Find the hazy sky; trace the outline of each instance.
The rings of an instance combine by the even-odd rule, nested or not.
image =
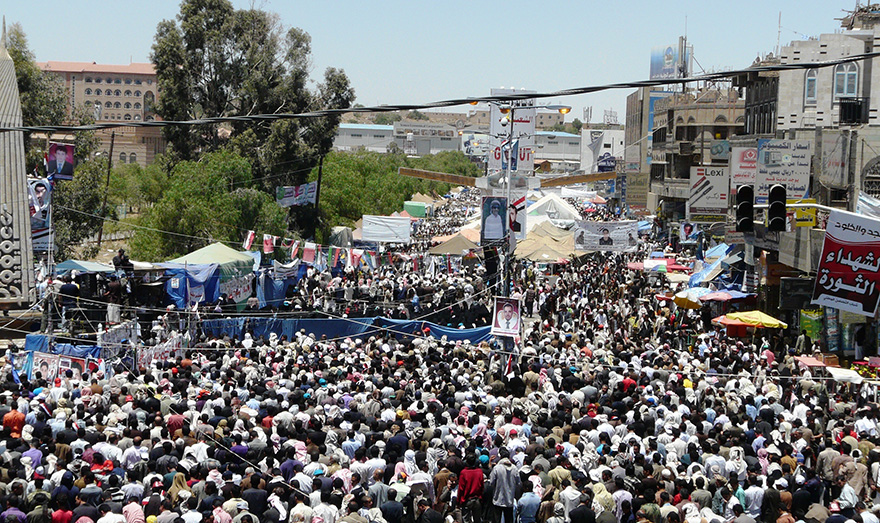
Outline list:
[[[501,2],[347,1],[234,1],[236,7],[255,6],[278,13],[286,27],[298,26],[312,35],[313,79],[319,79],[328,65],[346,70],[360,103],[367,105],[426,102],[450,98],[488,95],[490,87],[517,87],[546,92],[575,87],[648,79],[651,46],[672,45],[685,32],[694,49],[695,72],[748,67],[758,55],[772,52],[777,44],[778,16],[782,12],[781,44],[838,30],[843,9],[853,9],[854,0],[808,0],[779,2],[743,0],[737,2],[675,1],[669,2],[580,0],[541,3],[516,0]],[[8,23],[20,22],[39,61],[91,61],[110,64],[148,61],[157,22],[178,15],[178,1],[154,0],[145,2],[80,0],[76,2],[48,0],[34,3],[24,1],[4,2],[2,9]],[[623,123],[627,89],[546,101],[572,105],[575,111],[567,118],[582,117],[582,107],[593,106],[593,121],[601,120],[603,110],[615,109]]]

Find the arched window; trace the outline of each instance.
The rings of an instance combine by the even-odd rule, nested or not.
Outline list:
[[[130,85],[132,82],[133,81],[129,78],[126,78],[124,82],[125,82],[126,85]]]
[[[100,78],[95,78],[94,81],[96,83],[102,83],[103,80]]]
[[[140,90],[135,90],[134,92],[134,96],[139,98],[141,95],[142,94]]]
[[[129,102],[125,102],[124,104],[124,108],[129,109],[131,108],[131,103]]]
[[[122,82],[120,78],[116,78],[115,81],[116,84],[121,84]]]
[[[817,104],[817,91],[818,71],[815,69],[811,69],[806,72],[804,98],[805,104],[812,105]]]
[[[119,102],[115,102],[114,107],[115,108],[121,108],[121,103]]]
[[[129,163],[136,163],[137,159],[137,157],[135,153],[130,153],[129,156]]]
[[[92,101],[90,100],[85,100],[84,103],[85,106],[90,106],[92,105]]]
[[[132,92],[130,90],[126,90],[124,93],[125,96],[127,97],[132,96]]]
[[[122,152],[121,154],[120,152],[119,159],[120,163],[126,163],[127,156],[126,153]]]
[[[100,89],[96,89],[95,91],[95,95],[102,95],[102,90]]]
[[[114,94],[118,97],[121,96],[121,90],[117,89]]]
[[[141,109],[141,105],[140,102],[135,102],[133,107],[135,108],[133,109]]]
[[[125,114],[124,116],[124,120],[131,120],[132,118],[130,114]]]
[[[85,95],[90,95],[92,94],[92,90],[89,88],[88,88],[84,90]]]
[[[134,84],[136,85],[140,85],[142,84],[142,80],[138,79],[135,79]]]
[[[108,77],[105,79],[106,83],[111,84],[112,84],[112,78]]]
[[[137,121],[141,120],[141,116],[139,114],[135,114],[134,119],[136,121]]]
[[[90,77],[86,77],[85,80],[86,83],[92,83],[92,78]]]
[[[834,97],[849,96],[856,96],[857,92],[858,78],[858,68],[856,64],[851,63],[840,64],[835,67],[835,78]]]

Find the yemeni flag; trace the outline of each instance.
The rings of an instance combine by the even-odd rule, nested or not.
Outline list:
[[[245,238],[242,245],[242,249],[246,251],[250,250],[253,245],[255,239],[255,235],[256,235],[255,231],[249,230],[246,234]]]

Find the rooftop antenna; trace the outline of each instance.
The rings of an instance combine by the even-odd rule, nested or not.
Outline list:
[[[781,11],[779,11],[778,18],[778,23],[777,42],[776,47],[774,53],[777,58],[779,55],[780,46],[781,32],[782,28],[781,25]]]

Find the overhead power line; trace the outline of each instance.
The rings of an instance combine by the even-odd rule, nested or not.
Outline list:
[[[870,52],[827,61],[806,63],[761,65],[738,70],[708,73],[686,78],[658,79],[644,80],[573,88],[543,93],[516,93],[483,97],[450,99],[421,104],[402,104],[340,109],[327,108],[308,112],[215,117],[184,121],[145,121],[105,122],[86,125],[26,126],[0,127],[0,132],[66,132],[89,131],[127,127],[155,127],[211,125],[224,123],[245,122],[254,123],[293,119],[304,119],[337,116],[350,113],[374,113],[418,110],[458,106],[482,102],[509,102],[527,99],[541,99],[588,94],[610,90],[685,84],[693,82],[715,81],[747,73],[768,72],[825,68],[847,63],[862,61],[880,57],[880,52]]]

